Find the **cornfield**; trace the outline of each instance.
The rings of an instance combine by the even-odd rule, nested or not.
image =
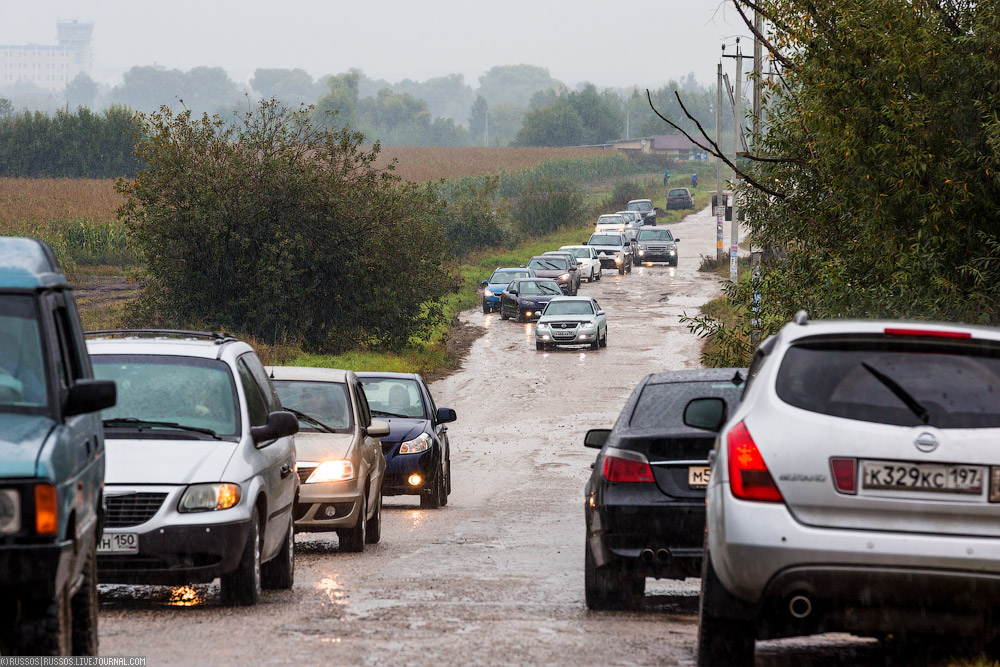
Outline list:
[[[84,219],[104,222],[114,220],[116,216],[116,209],[122,204],[122,198],[114,189],[112,179],[63,179],[0,178],[0,226],[15,222]]]
[[[600,149],[584,148],[505,147],[501,148],[466,147],[384,146],[375,165],[380,168],[386,168],[394,158],[397,162],[395,172],[405,180],[417,182],[459,178],[503,171],[510,172],[519,171],[551,160],[569,158],[591,158],[604,153]]]

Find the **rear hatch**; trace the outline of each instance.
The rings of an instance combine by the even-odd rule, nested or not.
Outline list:
[[[1000,466],[1000,346],[996,341],[954,337],[954,329],[937,332],[924,330],[920,336],[899,334],[848,336],[816,336],[797,341],[781,358],[769,406],[749,414],[744,422],[792,514],[802,523],[815,526],[904,532],[988,536],[1000,535],[1000,505],[990,502],[991,466]]]

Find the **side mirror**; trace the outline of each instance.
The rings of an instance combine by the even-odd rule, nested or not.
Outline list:
[[[605,313],[605,311],[603,310],[598,310],[596,314],[599,315],[604,315]]]
[[[680,239],[678,238],[674,238],[673,240],[675,243],[680,241]]]
[[[518,291],[516,290],[510,290],[509,293],[510,295],[514,295],[514,296],[518,295]]]
[[[581,245],[585,245],[584,246],[588,245],[588,241],[585,240],[581,242]]]
[[[486,286],[488,285],[488,281],[486,280],[484,280],[480,283],[484,286]]]
[[[723,399],[715,397],[709,398],[697,398],[689,401],[684,410],[683,419],[685,425],[695,428],[718,432],[726,421],[728,417],[727,405]]]
[[[438,408],[436,416],[436,423],[450,423],[457,420],[457,415],[454,409],[448,408]]]
[[[585,447],[590,448],[601,449],[607,441],[610,435],[611,431],[610,429],[592,429],[587,431],[584,441]]]
[[[293,435],[299,431],[298,419],[291,412],[283,411],[275,411],[268,414],[268,420],[266,425],[251,427],[251,437],[255,445],[263,446],[280,438]]]
[[[79,380],[69,389],[63,404],[63,415],[67,417],[96,412],[114,406],[116,402],[116,386],[113,380],[91,380]]]
[[[378,420],[372,420],[369,426],[365,430],[365,435],[376,438],[381,438],[389,435],[391,431],[388,423]]]

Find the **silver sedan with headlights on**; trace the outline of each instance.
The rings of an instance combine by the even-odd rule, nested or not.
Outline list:
[[[591,297],[557,297],[547,304],[535,328],[536,349],[541,351],[557,345],[588,345],[594,350],[607,345],[607,318],[597,301]]]
[[[380,541],[382,487],[386,466],[379,439],[391,433],[388,423],[373,420],[361,385],[353,372],[333,369],[297,367],[274,367],[272,374],[283,408],[298,416],[300,431],[296,439],[300,488],[295,513],[296,531],[337,531],[342,551],[361,552],[368,545]]]
[[[676,244],[681,239],[673,237],[669,229],[665,227],[647,226],[639,229],[637,236],[638,248],[638,262],[643,263],[664,262],[672,266],[677,266],[678,260],[678,253]]]

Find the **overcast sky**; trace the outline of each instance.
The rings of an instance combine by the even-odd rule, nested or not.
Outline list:
[[[494,65],[525,63],[549,68],[553,76],[572,86],[583,79],[601,86],[637,85],[655,87],[693,71],[701,84],[713,83],[722,42],[733,45],[735,36],[746,32],[736,12],[722,0],[501,0],[494,2],[460,0],[169,0],[0,0],[0,44],[56,44],[56,19],[74,19],[94,23],[94,77],[101,82],[112,82],[131,66],[153,64],[185,70],[198,65],[221,66],[237,81],[245,81],[257,67],[301,67],[316,77],[357,67],[373,78],[419,80],[460,72],[475,89],[480,75]]]

